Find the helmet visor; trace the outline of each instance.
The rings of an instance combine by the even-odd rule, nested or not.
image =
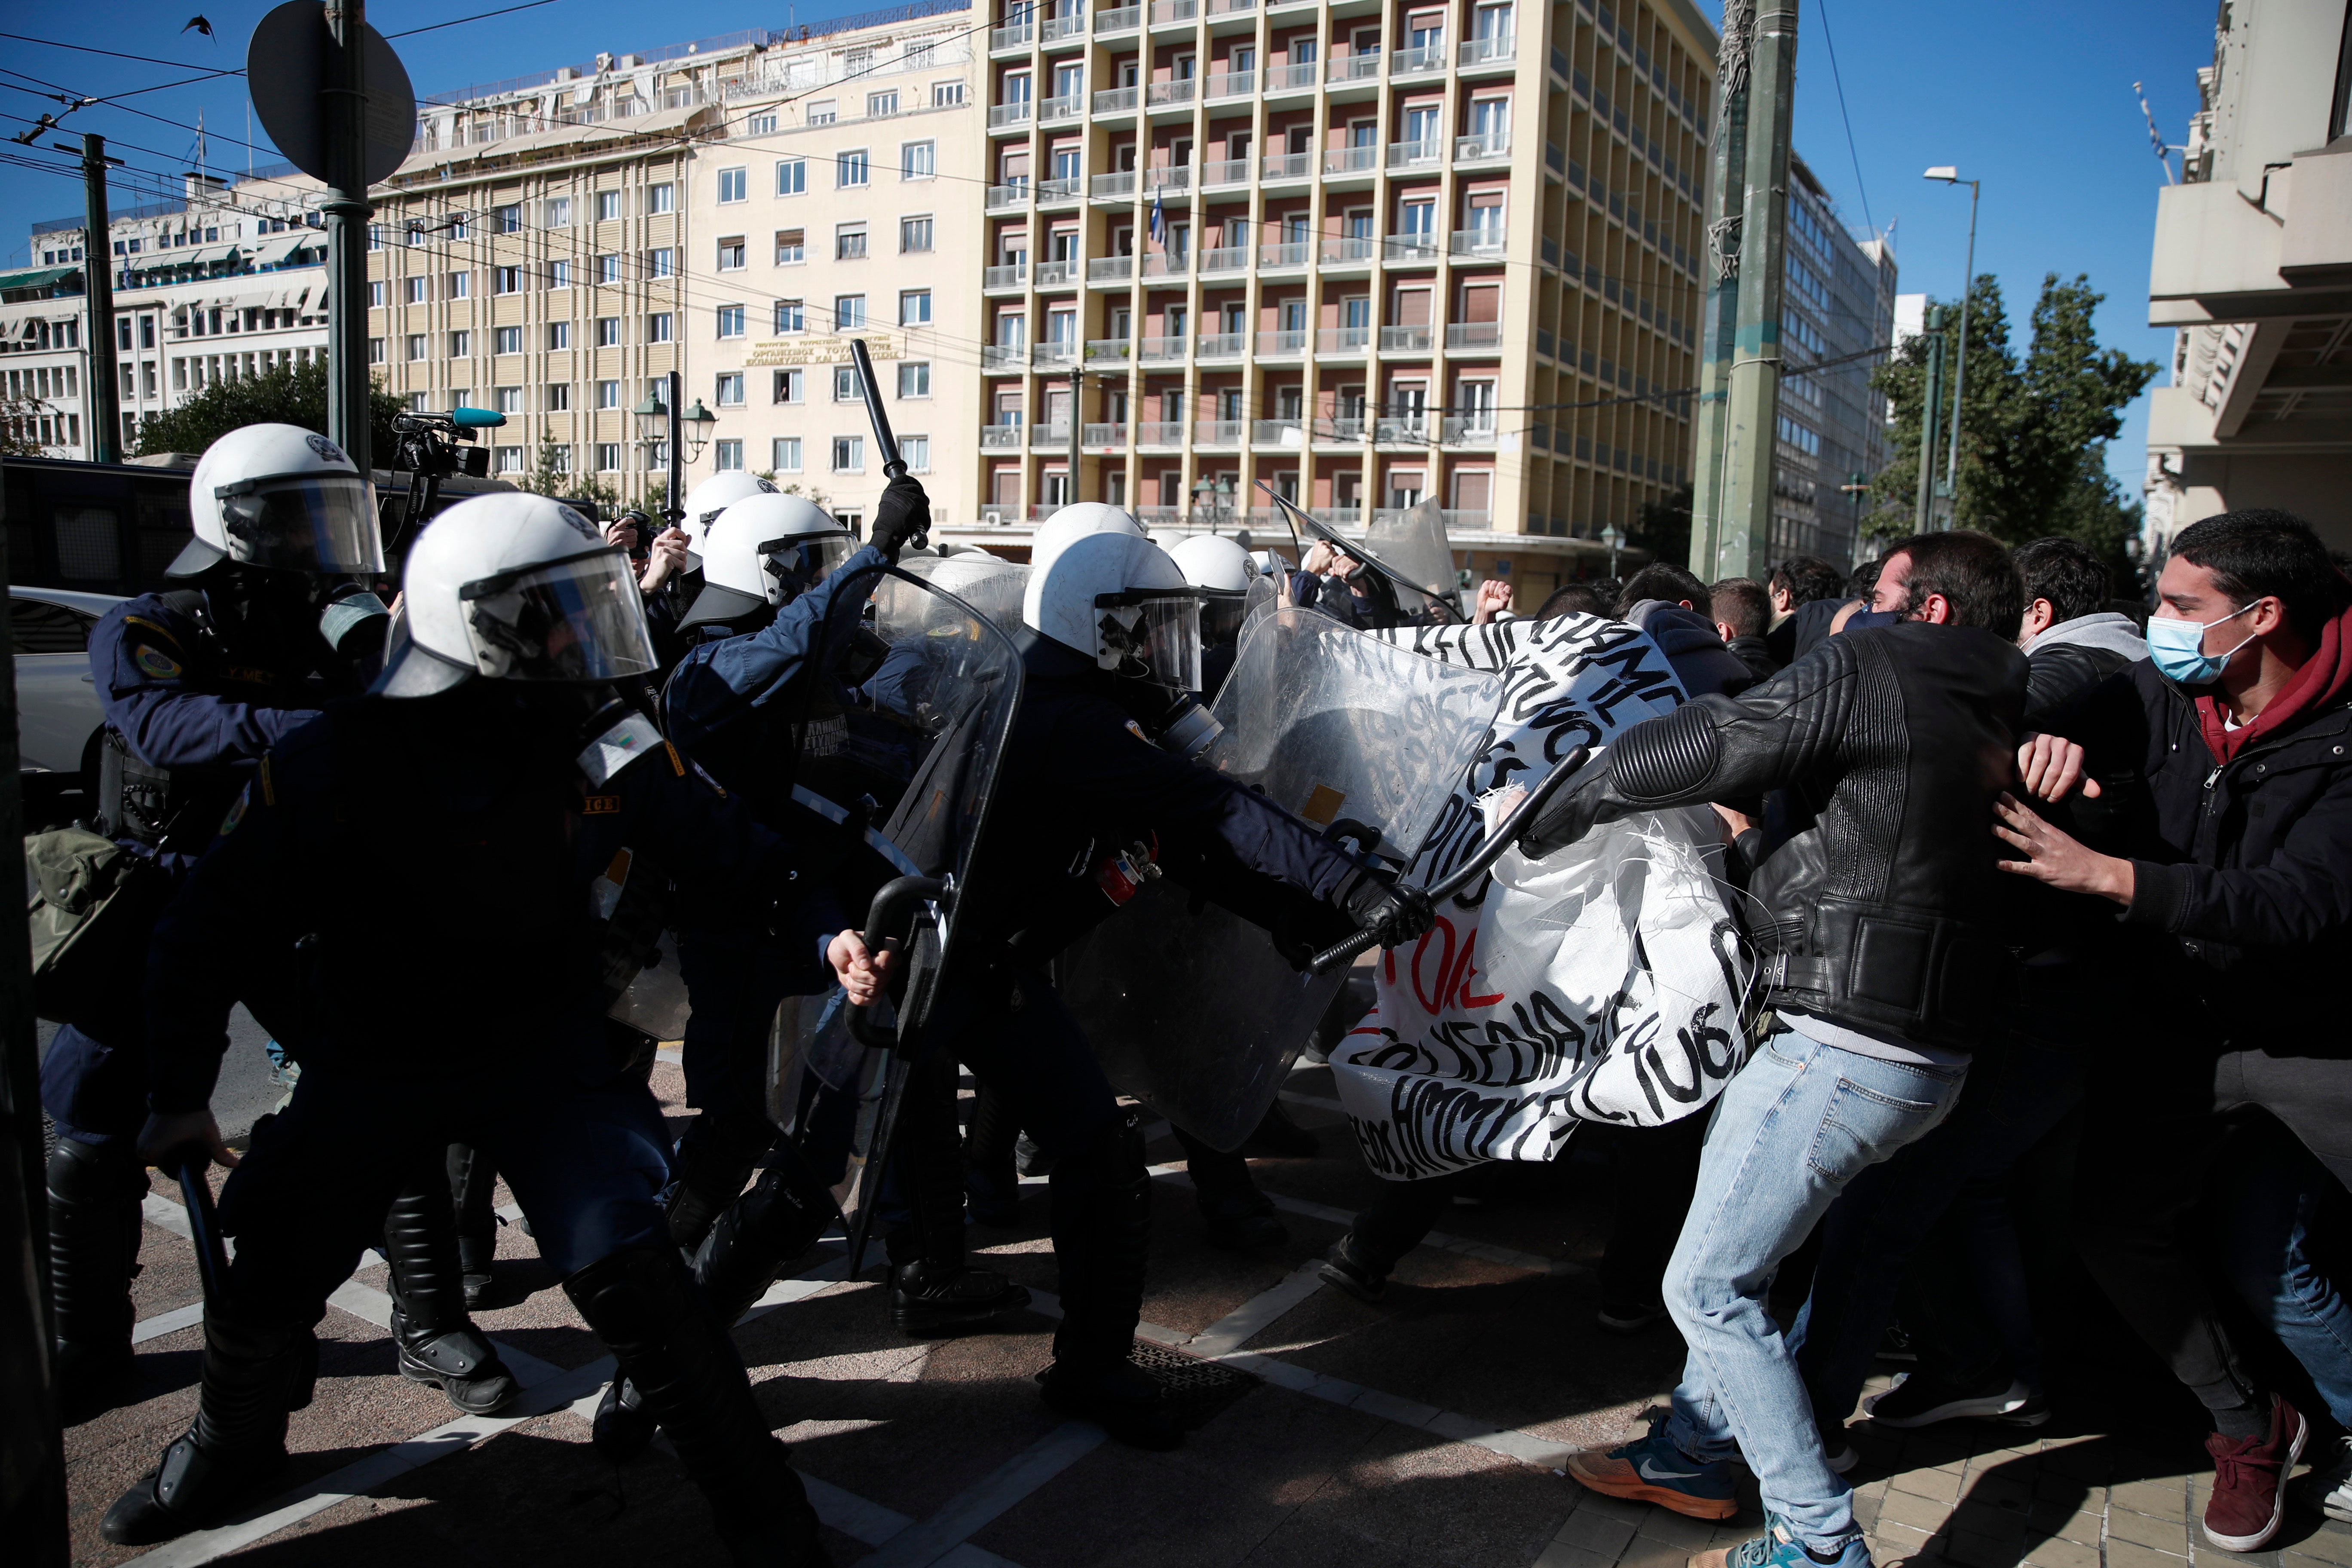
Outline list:
[[[783,589],[781,603],[787,603],[823,581],[852,554],[855,542],[846,531],[813,535],[803,535],[767,542],[758,548],[763,570]]]
[[[1204,647],[1230,647],[1237,642],[1244,616],[1247,595],[1243,591],[1203,590],[1201,615],[1201,635]]]
[[[1097,598],[1098,662],[1122,677],[1147,680],[1180,692],[1197,690],[1202,681],[1201,598],[1194,589],[1108,594]]]
[[[658,664],[635,580],[625,553],[608,549],[568,560],[537,565],[521,572],[467,584],[459,592],[467,608],[466,624],[477,668],[492,678],[557,682],[604,682],[652,671]]]
[[[217,488],[215,492],[232,559],[252,565],[329,574],[380,574],[385,570],[372,484],[354,474],[307,473],[257,478]]]

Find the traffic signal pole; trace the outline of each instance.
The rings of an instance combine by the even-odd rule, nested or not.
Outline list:
[[[335,84],[322,92],[328,164],[332,175],[323,209],[329,239],[331,310],[329,314],[328,434],[364,476],[372,467],[369,414],[370,367],[367,362],[367,225],[373,210],[366,195],[364,124],[366,106],[364,0],[330,0],[325,14],[338,56],[320,77]]]
[[[84,266],[89,357],[85,404],[90,423],[90,456],[95,462],[114,463],[122,459],[117,349],[111,293],[111,248],[108,205],[107,160],[102,136],[86,133],[81,137],[85,196]]]

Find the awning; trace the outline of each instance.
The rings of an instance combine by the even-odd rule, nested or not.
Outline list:
[[[63,279],[79,274],[79,267],[69,266],[0,272],[0,292],[50,287]]]
[[[303,229],[264,237],[257,240],[251,248],[252,258],[257,265],[280,265],[296,250],[314,245],[323,247],[326,237]]]

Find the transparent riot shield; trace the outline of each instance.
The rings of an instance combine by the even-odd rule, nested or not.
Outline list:
[[[1433,498],[1384,519],[1378,516],[1363,537],[1351,539],[1278,495],[1273,495],[1286,518],[1309,537],[1326,541],[1364,564],[1404,622],[1418,623],[1434,617],[1439,625],[1463,621],[1456,571],[1443,513]]]
[[[1008,633],[1022,624],[1023,603],[1029,574],[1028,566],[980,552],[969,552],[945,557],[911,557],[904,563],[902,570],[926,584],[956,596]],[[887,637],[897,616],[921,608],[920,602],[896,595],[887,587],[877,593],[877,625]]]
[[[1250,785],[1318,826],[1339,829],[1397,868],[1409,865],[1476,755],[1502,699],[1499,679],[1422,658],[1356,632],[1314,611],[1276,608],[1244,631],[1234,669],[1214,706],[1224,731],[1201,762]],[[1346,978],[1344,968],[1317,978],[1294,971],[1260,928],[1161,878],[1064,956],[1059,985],[1114,1085],[1217,1149],[1236,1149],[1272,1104],[1283,1079]]]
[[[844,1159],[839,1147],[811,1151],[808,1137],[852,1121],[839,1194],[854,1236],[863,1240],[874,1183],[887,1150],[906,1061],[918,1051],[936,979],[953,948],[957,908],[980,846],[996,777],[1020,700],[1022,665],[1010,636],[982,609],[906,570],[876,567],[835,587],[812,690],[804,693],[793,798],[864,847],[836,876],[839,895],[871,947],[898,953],[889,997],[865,1016],[846,1007],[841,991],[786,1001],[771,1038],[770,1114],[828,1166]],[[816,1113],[823,1094],[855,1097],[855,1117]]]

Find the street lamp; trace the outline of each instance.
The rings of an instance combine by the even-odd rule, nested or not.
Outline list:
[[[1925,171],[1924,178],[1949,184],[1967,184],[1971,187],[1971,213],[1958,327],[1950,442],[1947,455],[1946,491],[1956,506],[1956,476],[1964,386],[1969,304],[1973,280],[1973,248],[1981,182],[1975,180],[1961,181],[1955,166],[1935,166]]]
[[[649,388],[646,397],[632,410],[641,441],[649,444],[660,442],[667,437],[669,415],[667,405]]]
[[[1604,528],[1600,537],[1601,542],[1606,545],[1609,551],[1608,576],[1612,579],[1616,578],[1618,568],[1618,551],[1621,536],[1612,524]]]
[[[1221,531],[1222,520],[1229,510],[1234,490],[1233,479],[1228,476],[1222,476],[1213,480],[1204,477],[1197,481],[1193,488],[1195,505],[1208,510],[1213,534]]]
[[[698,459],[701,451],[709,440],[717,417],[698,399],[681,413],[680,422],[687,447],[687,459],[689,463]]]

